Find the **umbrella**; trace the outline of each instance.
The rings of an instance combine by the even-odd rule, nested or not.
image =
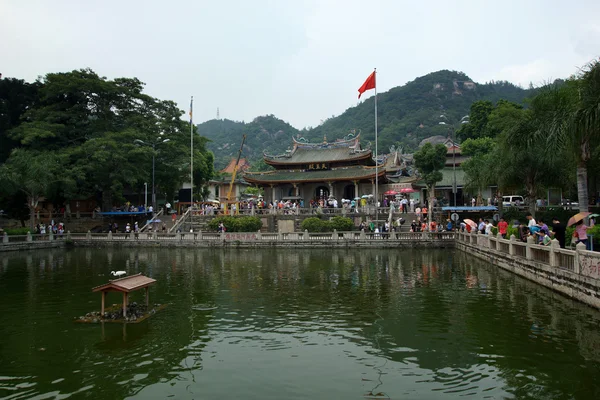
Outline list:
[[[463,222],[469,225],[474,229],[477,229],[477,223],[470,219],[464,219]]]
[[[393,190],[389,190],[385,192],[384,195],[395,195],[399,192],[397,192]]]
[[[579,212],[573,216],[568,220],[567,227],[568,227],[577,223],[582,220],[586,217],[590,215],[590,212]]]
[[[359,200],[362,198],[360,197],[355,197],[354,200]]]
[[[595,214],[591,214],[590,213],[589,218],[596,218],[600,217],[600,214],[599,214],[593,213]]]
[[[400,193],[413,193],[417,191],[411,188],[404,188],[400,190]]]

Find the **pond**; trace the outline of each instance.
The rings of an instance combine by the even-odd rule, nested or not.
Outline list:
[[[455,250],[314,250],[150,249],[82,249],[0,253],[0,399],[82,398],[105,399],[135,398],[352,399],[449,399],[453,398],[584,399],[600,398],[600,313],[594,310]],[[159,281],[150,291],[150,301],[168,306],[145,321],[135,324],[80,324],[73,319],[100,308],[100,295],[90,289],[107,281],[111,270],[125,270],[130,274],[141,272]],[[120,303],[120,294],[108,293],[108,305]],[[144,292],[134,294],[131,301],[144,302]]]

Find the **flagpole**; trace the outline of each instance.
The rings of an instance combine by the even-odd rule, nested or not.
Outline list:
[[[376,74],[376,68],[374,69],[375,79],[375,97],[374,101],[375,109],[374,107],[375,115],[375,158],[376,166],[375,189],[375,218],[377,222],[378,216],[378,198],[379,200],[378,193],[378,135],[377,112],[377,92],[376,81],[377,83]]]
[[[191,217],[193,218],[193,180],[193,96],[191,96],[190,109],[190,141],[191,145],[190,152],[190,198],[192,210],[191,213]],[[190,218],[190,225],[193,229],[192,220]]]

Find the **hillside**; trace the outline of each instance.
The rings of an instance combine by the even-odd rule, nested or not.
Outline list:
[[[414,150],[423,138],[434,135],[447,135],[451,126],[459,127],[461,118],[469,113],[470,104],[478,100],[488,100],[496,103],[500,98],[521,104],[531,92],[504,81],[481,84],[474,82],[465,74],[461,72],[442,70],[418,78],[406,84],[378,94],[379,143],[380,151],[385,152],[392,145],[401,145],[408,151]],[[237,155],[242,134],[247,133],[247,140],[243,155],[255,163],[260,160],[263,150],[272,153],[279,153],[288,148],[292,135],[300,134],[311,141],[321,141],[325,134],[330,141],[342,137],[354,129],[362,131],[363,145],[370,141],[374,141],[374,98],[370,97],[358,105],[347,109],[343,114],[327,120],[319,126],[308,130],[299,130],[271,115],[257,118],[250,123],[236,122],[228,120],[210,120],[198,126],[200,133],[213,141],[208,147],[215,153],[217,168],[223,168],[232,156]]]

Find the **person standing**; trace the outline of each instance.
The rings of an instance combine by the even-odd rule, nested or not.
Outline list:
[[[508,224],[504,219],[505,218],[500,218],[500,220],[498,224],[498,231],[502,238],[505,239],[506,239]]]
[[[493,224],[488,220],[485,220],[485,234],[487,235],[491,235],[492,233]]]
[[[486,223],[484,222],[483,218],[479,218],[479,221],[477,229],[479,233],[484,234],[485,234],[486,227]]]
[[[583,219],[576,223],[575,229],[574,236],[577,240],[577,244],[581,242],[582,243],[586,245],[586,249],[589,250],[590,247],[587,235],[587,231],[588,227],[583,223]]]
[[[564,225],[565,224],[561,224],[557,217],[553,217],[552,222],[552,236],[556,239],[557,239],[559,243],[561,248],[565,248],[566,236],[566,229]]]

